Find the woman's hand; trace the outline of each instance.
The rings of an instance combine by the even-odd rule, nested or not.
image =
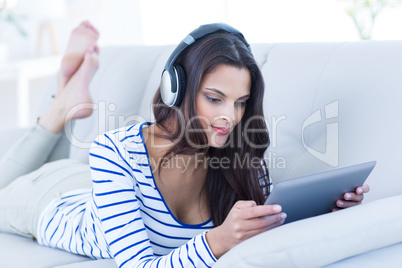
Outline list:
[[[219,226],[207,232],[206,237],[209,245],[216,258],[218,258],[235,246],[241,242],[251,237],[278,226],[282,224],[286,218],[286,214],[281,212],[282,208],[278,205],[259,205],[258,207],[254,201],[237,201],[234,205],[223,223]]]
[[[364,194],[369,192],[370,188],[367,184],[362,185],[364,186],[358,187],[356,188],[356,192],[349,192],[344,194],[344,199],[342,200],[337,200],[336,205],[339,207],[332,210],[335,211],[345,208],[347,208],[361,204],[364,198]]]

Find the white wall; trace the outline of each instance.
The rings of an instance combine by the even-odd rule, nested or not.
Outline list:
[[[139,0],[66,0],[67,8],[65,17],[53,20],[52,22],[60,51],[64,51],[69,35],[70,31],[82,21],[88,19],[98,28],[101,33],[99,41],[100,46],[127,44],[142,44],[140,11]],[[15,60],[35,57],[38,39],[39,27],[42,19],[40,16],[40,7],[37,3],[46,2],[45,0],[19,0],[18,4],[13,13],[24,15],[27,19],[21,20],[23,27],[27,30],[29,34],[28,38],[24,38],[18,35],[16,31],[8,26],[6,42],[10,45],[11,51],[11,59]],[[41,56],[47,56],[52,54],[49,38],[49,34],[45,35],[42,43]]]
[[[70,0],[65,0],[67,7],[67,17],[53,21],[56,31],[57,41],[62,51],[68,39],[69,32],[82,20],[88,19],[98,27],[101,33],[100,45],[131,44],[170,44],[177,43],[188,33],[201,24],[213,22],[225,22],[231,24],[243,32],[250,43],[265,42],[297,42],[320,41],[353,41],[358,40],[357,32],[350,18],[346,15],[345,8],[345,0],[216,0]],[[39,4],[46,0],[19,0],[15,13],[22,14],[28,17],[23,22],[23,26],[29,31],[29,37],[25,39],[17,35],[15,31],[9,28],[6,33],[6,42],[11,46],[13,59],[34,58],[40,19],[40,8]],[[378,17],[373,34],[373,39],[402,39],[402,7],[384,10]],[[48,40],[44,40],[42,55],[50,55],[51,51]]]
[[[141,0],[143,38],[144,44],[177,43],[189,32],[201,24],[213,22],[225,22],[230,24],[242,31],[250,43],[263,42],[300,42],[323,41],[355,41],[360,39],[350,17],[346,14],[345,10],[347,3],[341,0],[205,0],[201,1],[187,0]],[[373,34],[373,39],[402,39],[402,32],[400,26],[402,22],[402,8],[385,9],[378,17]]]

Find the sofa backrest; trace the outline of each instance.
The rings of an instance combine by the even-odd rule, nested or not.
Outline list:
[[[373,160],[377,160],[377,165],[371,174],[368,182],[372,188],[371,194],[367,195],[367,200],[402,193],[402,180],[399,166],[400,158],[397,154],[402,150],[402,127],[399,121],[402,115],[400,100],[402,96],[402,41],[363,41],[340,43],[312,43],[256,44],[252,45],[254,55],[261,68],[266,84],[266,93],[264,99],[265,117],[270,129],[271,145],[266,155],[271,177],[274,182],[326,170]],[[97,135],[108,130],[126,126],[132,123],[144,120],[152,120],[151,104],[154,93],[158,87],[163,66],[174,46],[133,46],[131,47],[109,47],[101,48],[100,57],[100,67],[91,84],[91,92],[96,105],[93,115],[87,119],[76,120],[66,133],[71,147],[68,156],[87,163],[89,146]],[[54,81],[46,94],[46,100],[51,94],[55,87]]]
[[[400,102],[402,95],[402,41],[362,41],[346,43],[318,43],[278,44],[268,50],[266,62],[262,68],[266,83],[266,92],[264,104],[267,119],[271,120],[271,133],[272,145],[267,153],[271,160],[271,176],[277,181],[335,168],[373,160],[377,160],[377,165],[370,176],[368,182],[372,188],[371,193],[366,196],[368,200],[402,193],[402,177],[399,166],[402,158],[398,155],[402,148],[402,126],[400,120],[402,113]],[[286,168],[279,164],[286,162]]]

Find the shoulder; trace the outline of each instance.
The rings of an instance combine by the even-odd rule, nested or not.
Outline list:
[[[143,144],[143,138],[141,130],[145,126],[152,124],[151,122],[143,122],[132,125],[109,131],[98,135],[94,142],[94,145],[107,145],[111,147],[119,147],[123,145],[130,144]]]
[[[121,160],[129,160],[130,154],[141,153],[147,152],[146,151],[141,130],[145,126],[152,124],[153,123],[147,122],[140,123],[113,130],[100,134],[94,141],[91,147],[90,152],[90,156],[94,154],[105,156],[109,158],[118,158]]]

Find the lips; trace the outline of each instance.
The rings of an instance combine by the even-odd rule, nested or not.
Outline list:
[[[211,127],[220,135],[225,135],[229,133],[230,129],[230,128],[217,127],[213,126]]]

